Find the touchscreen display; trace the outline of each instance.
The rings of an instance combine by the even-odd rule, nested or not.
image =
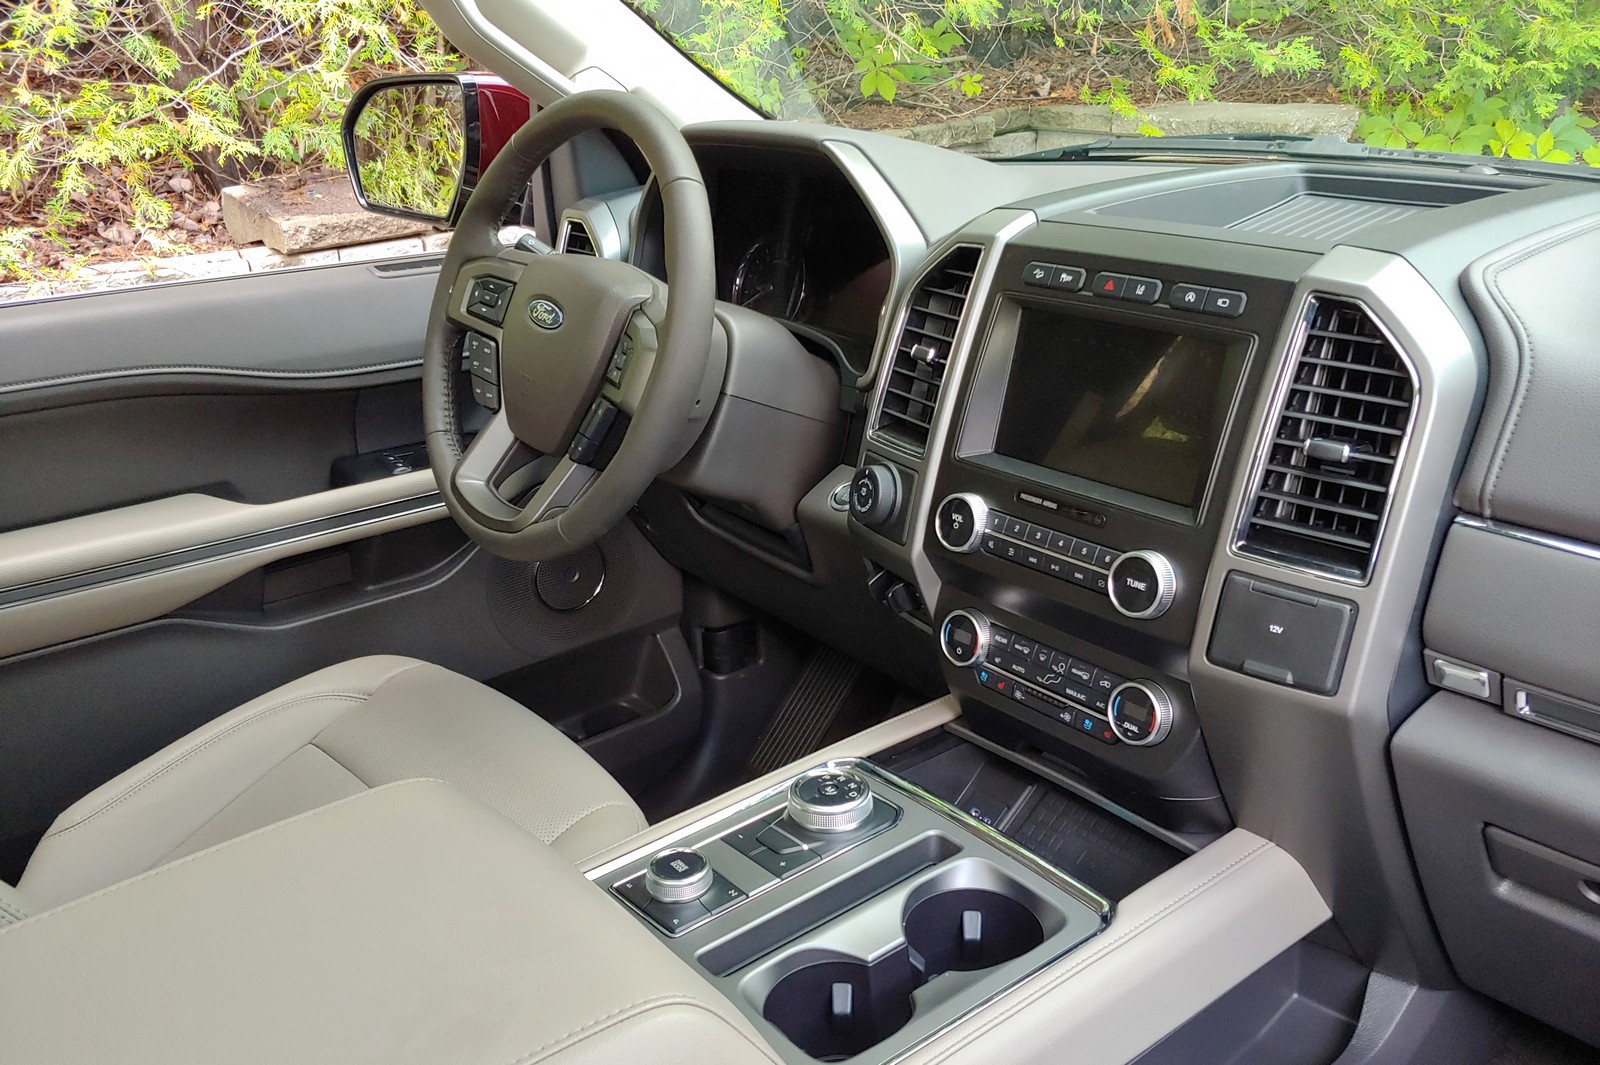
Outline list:
[[[995,448],[1001,455],[1186,507],[1197,506],[1211,467],[1226,406],[1220,397],[1227,346],[1215,340],[1034,310],[1024,310]]]

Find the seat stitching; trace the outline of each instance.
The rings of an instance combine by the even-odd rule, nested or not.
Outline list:
[[[704,1012],[738,1035],[769,1060],[773,1060],[772,1051],[753,1040],[721,1014],[697,999],[681,994],[651,996],[637,1001],[571,1030],[530,1050],[512,1061],[509,1065],[528,1065],[564,1043],[583,1037],[597,1028],[613,1026],[619,1020],[627,1019],[624,1015],[638,1015],[669,1006],[684,1006]]]
[[[21,910],[7,903],[4,899],[0,899],[0,915],[4,915],[9,917],[15,921],[20,921],[27,918],[28,914]]]
[[[946,1059],[978,1038],[991,1032],[997,1025],[1050,992],[1094,962],[1127,943],[1151,925],[1245,863],[1261,854],[1272,845],[1263,839],[1259,844],[1118,935],[1099,941],[1082,956],[1061,972],[1053,975],[1025,997],[1018,997],[1010,1008],[1004,1008],[984,1027],[973,1032],[941,1053],[937,1053],[929,1060],[938,1061]]]
[[[449,788],[448,783],[437,778],[419,777],[390,784],[335,801],[185,856],[171,863],[165,864],[33,916],[21,924],[0,928],[0,938],[25,925],[36,925],[58,914],[141,882],[163,876],[193,861],[219,851],[276,831],[291,824],[317,816],[347,803],[361,799],[383,790],[420,783],[439,784]]]
[[[551,841],[558,839],[591,815],[605,809],[615,807],[629,807],[635,805],[629,800],[610,800],[593,805],[569,821],[551,837]]]
[[[121,803],[170,770],[229,735],[279,710],[324,699],[339,699],[355,702],[364,702],[397,677],[426,663],[418,661],[409,664],[385,676],[368,692],[344,692],[338,691],[314,693],[261,708],[220,732],[199,746],[184,752],[172,761],[167,763],[107,804],[102,806],[66,828],[49,832],[40,842],[61,836],[85,824]]]

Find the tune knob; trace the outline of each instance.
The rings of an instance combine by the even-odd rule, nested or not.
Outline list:
[[[872,810],[873,797],[870,785],[865,777],[852,769],[818,769],[802,776],[791,785],[788,798],[787,815],[801,827],[817,833],[845,832],[856,828],[866,821]]]
[[[947,615],[939,630],[940,647],[946,658],[954,665],[963,668],[980,664],[986,656],[990,643],[991,628],[987,619],[981,612],[958,609]]]
[[[971,553],[979,548],[988,519],[989,509],[983,498],[971,493],[957,493],[944,498],[936,512],[934,526],[937,539],[948,549],[957,553]]]
[[[711,887],[714,872],[703,855],[693,849],[670,849],[657,854],[646,867],[644,878],[647,892],[655,900],[666,903],[688,902],[697,899]]]
[[[1173,724],[1174,705],[1169,695],[1159,685],[1149,681],[1130,681],[1113,690],[1108,702],[1108,717],[1119,739],[1134,746],[1156,745],[1167,736]]]
[[[889,525],[899,514],[901,503],[901,483],[898,471],[894,466],[886,463],[873,463],[859,467],[852,485],[850,507],[852,515],[860,522],[870,528],[877,529]]]
[[[1112,563],[1108,575],[1108,592],[1113,605],[1124,615],[1136,619],[1149,619],[1161,616],[1171,605],[1176,595],[1177,587],[1176,575],[1169,561],[1159,552],[1139,550],[1122,554]]]

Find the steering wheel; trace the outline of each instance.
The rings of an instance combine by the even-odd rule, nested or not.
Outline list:
[[[711,219],[706,189],[693,154],[676,126],[655,107],[625,92],[593,90],[568,97],[534,115],[498,153],[471,195],[450,243],[432,305],[423,358],[423,414],[430,462],[449,512],[473,540],[497,555],[521,561],[550,561],[593,543],[625,516],[659,472],[682,458],[692,415],[700,403],[712,337],[715,285]],[[615,129],[635,142],[654,174],[663,213],[667,285],[629,264],[586,256],[542,254],[507,246],[498,238],[502,221],[538,167],[555,149],[579,133],[596,129]],[[498,410],[466,449],[462,444],[461,360],[468,330],[479,335],[466,355],[475,359],[485,337],[498,345]]]

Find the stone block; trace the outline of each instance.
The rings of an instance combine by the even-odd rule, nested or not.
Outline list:
[[[302,177],[265,180],[255,184],[230,186],[221,192],[224,224],[235,244],[261,243],[281,255],[372,242],[431,232],[433,227],[423,223],[370,212],[358,205],[348,179],[343,174],[308,180]]]

